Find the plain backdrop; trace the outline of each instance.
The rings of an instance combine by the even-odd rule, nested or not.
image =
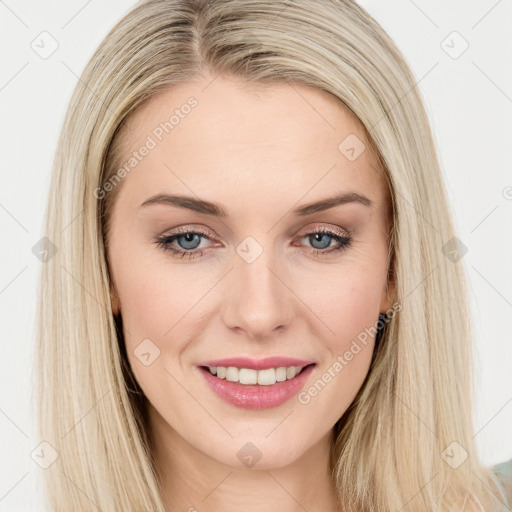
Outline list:
[[[490,465],[512,458],[512,264],[512,40],[510,33],[512,6],[510,0],[453,1],[439,0],[365,0],[360,2],[394,39],[412,68],[430,117],[440,155],[447,188],[454,208],[459,237],[468,250],[460,262],[469,276],[476,338],[475,356],[477,401],[474,422],[475,437],[482,460]],[[31,250],[42,235],[42,220],[56,143],[70,96],[87,61],[108,31],[135,3],[128,0],[66,0],[42,1],[0,0],[0,40],[2,57],[0,71],[0,180],[0,255],[1,382],[0,393],[0,511],[42,510],[39,478],[41,470],[30,456],[41,441],[36,437],[31,406],[31,391],[36,289],[41,263]],[[59,46],[45,59],[34,48],[43,36]]]

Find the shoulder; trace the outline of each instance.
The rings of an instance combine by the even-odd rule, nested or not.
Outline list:
[[[492,470],[496,475],[502,487],[508,505],[512,504],[512,459],[495,465],[491,467]],[[504,508],[504,510],[509,510],[509,508]]]

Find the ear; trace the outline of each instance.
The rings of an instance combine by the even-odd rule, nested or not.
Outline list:
[[[388,276],[389,278],[385,288],[382,295],[380,306],[380,313],[386,313],[386,311],[392,308],[394,302],[396,302],[396,288],[394,280],[390,272]]]
[[[111,308],[114,316],[118,316],[120,311],[120,301],[116,291],[113,285],[111,285],[110,290]]]

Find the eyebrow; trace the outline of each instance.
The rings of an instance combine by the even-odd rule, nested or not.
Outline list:
[[[145,207],[156,204],[173,206],[194,211],[208,215],[224,218],[228,216],[224,208],[219,204],[208,201],[187,196],[177,195],[172,195],[161,193],[153,196],[142,203],[139,208]],[[293,210],[292,214],[299,216],[306,216],[318,212],[327,210],[336,206],[351,203],[359,203],[370,208],[373,202],[365,196],[354,192],[349,192],[327,198],[301,206]]]

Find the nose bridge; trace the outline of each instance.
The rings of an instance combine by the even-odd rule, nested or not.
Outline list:
[[[234,260],[234,267],[227,284],[225,318],[225,322],[227,326],[244,330],[249,337],[254,338],[270,336],[274,330],[289,323],[292,315],[292,306],[291,293],[285,284],[285,276],[280,276],[279,269],[283,267],[277,262],[273,251],[268,247],[264,247],[249,236],[236,249]]]

